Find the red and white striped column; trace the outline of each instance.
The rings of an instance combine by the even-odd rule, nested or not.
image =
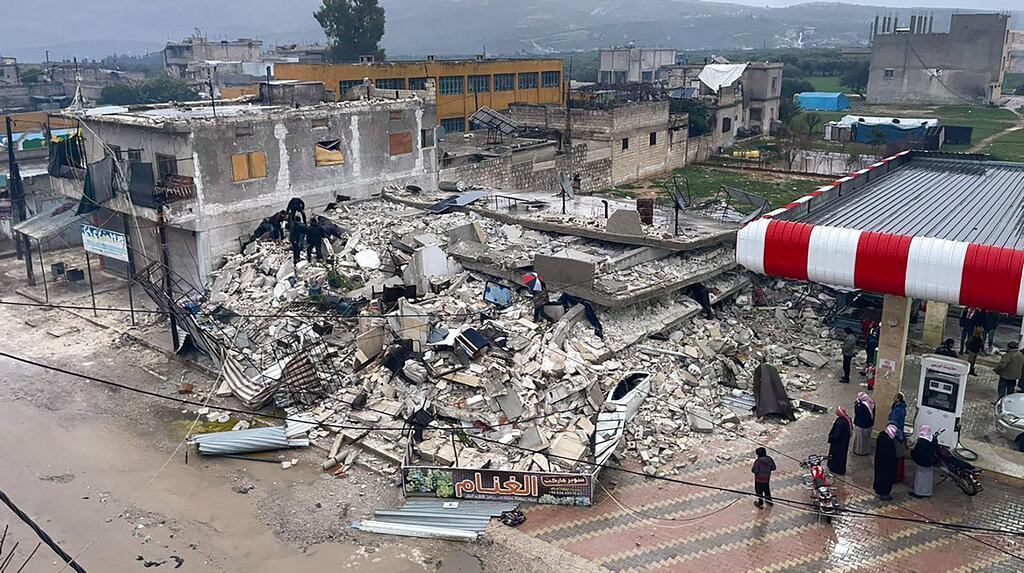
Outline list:
[[[870,232],[763,218],[752,222],[738,232],[736,252],[737,262],[751,271],[775,277],[803,280],[888,294],[962,305],[1018,315],[1024,314],[1024,251],[948,240]]]

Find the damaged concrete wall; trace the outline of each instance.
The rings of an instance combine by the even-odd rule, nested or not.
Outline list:
[[[203,256],[215,260],[237,249],[237,239],[248,235],[261,219],[285,207],[291,197],[301,197],[309,209],[319,209],[342,195],[354,198],[363,198],[379,192],[383,185],[393,181],[430,188],[436,185],[436,160],[434,147],[421,148],[421,130],[434,126],[433,109],[414,101],[325,110],[322,114],[273,114],[270,121],[254,121],[247,135],[234,129],[226,130],[215,125],[202,125],[194,133],[199,209],[195,226],[202,234]],[[261,151],[266,154],[266,177],[235,182],[232,170],[232,155]],[[315,157],[317,142],[339,141],[344,163],[318,167]],[[396,147],[391,136],[411,138],[411,149]]]
[[[669,102],[639,102],[622,104],[599,109],[571,108],[571,131],[574,144],[585,143],[590,150],[609,150],[611,161],[610,185],[617,185],[660,174],[686,164],[686,130],[670,130]],[[555,106],[516,105],[512,107],[510,114],[518,123],[531,127],[564,131],[566,127],[565,109]]]
[[[573,147],[571,151],[557,156],[552,161],[536,162],[514,162],[513,156],[508,155],[475,163],[450,167],[441,170],[439,175],[441,180],[462,181],[471,184],[504,189],[536,190],[554,193],[560,190],[559,174],[571,175],[579,172],[582,179],[582,188],[584,192],[591,192],[607,188],[611,185],[611,159],[607,149],[599,150],[590,150],[587,144],[580,144]]]

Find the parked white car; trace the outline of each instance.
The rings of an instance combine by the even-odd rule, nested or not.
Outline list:
[[[1024,452],[1024,393],[1014,393],[1006,396],[996,403],[996,426],[999,432],[1014,442],[1019,450]]]

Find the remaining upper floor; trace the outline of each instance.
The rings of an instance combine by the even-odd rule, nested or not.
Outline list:
[[[232,105],[150,108],[146,109],[104,108],[84,112],[81,118],[85,129],[86,155],[90,163],[109,155],[116,161],[116,177],[134,205],[114,200],[113,210],[133,210],[139,215],[156,220],[157,208],[163,205],[168,223],[199,231],[219,226],[226,221],[249,220],[272,205],[285,204],[293,195],[324,204],[338,195],[360,198],[379,191],[383,183],[419,180],[437,170],[434,146],[434,108],[421,98],[411,95],[403,98],[345,102],[298,108],[256,105]]]

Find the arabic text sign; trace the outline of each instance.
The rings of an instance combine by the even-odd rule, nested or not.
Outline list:
[[[588,474],[567,474],[426,467],[405,467],[403,473],[406,496],[428,496],[446,498],[501,501],[510,501],[562,505],[591,506],[593,493],[592,476]]]
[[[124,234],[83,224],[81,227],[83,243],[85,250],[96,254],[126,262],[128,262],[128,251],[126,238]]]

